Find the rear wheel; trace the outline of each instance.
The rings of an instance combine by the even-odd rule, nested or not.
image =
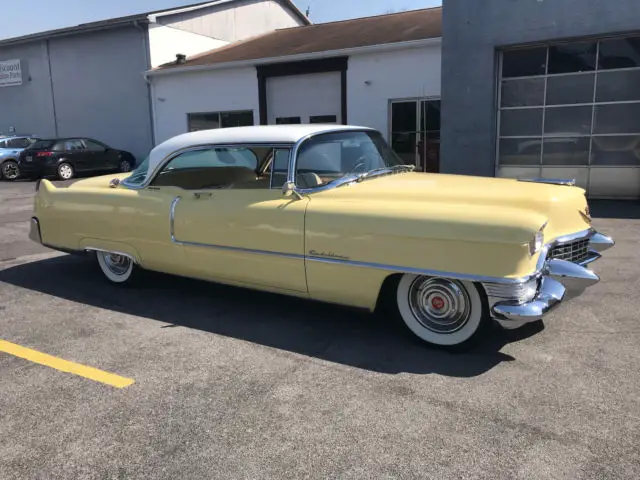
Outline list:
[[[473,282],[434,277],[406,274],[400,278],[397,285],[395,302],[399,316],[410,331],[424,342],[434,346],[457,350],[469,347],[481,336],[488,324],[483,294]]]
[[[69,180],[73,178],[75,173],[73,166],[70,164],[65,162],[60,164],[57,169],[58,177],[62,180]]]
[[[98,251],[95,253],[98,264],[104,275],[111,283],[118,284],[130,284],[134,283],[138,275],[139,269],[131,258],[127,256],[110,252]]]
[[[123,173],[125,173],[131,171],[132,164],[131,163],[129,160],[124,159],[120,161],[119,167],[119,171]]]
[[[20,174],[19,164],[14,160],[6,160],[2,165],[2,177],[9,181],[13,181],[19,178]]]

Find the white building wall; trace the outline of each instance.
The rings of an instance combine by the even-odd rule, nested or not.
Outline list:
[[[371,127],[380,130],[388,140],[389,132],[389,102],[396,99],[426,97],[439,97],[441,90],[441,44],[377,53],[350,55],[347,79],[348,92],[347,99],[349,124]]]
[[[154,110],[155,139],[157,144],[173,136],[187,132],[187,113],[222,112],[244,110],[252,110],[254,114],[254,124],[259,124],[259,107],[257,74],[254,67],[238,69],[216,70],[205,72],[196,72],[152,77],[152,95]]]
[[[159,24],[151,24],[149,28],[149,43],[151,67],[154,68],[165,63],[174,62],[176,59],[176,54],[182,54],[190,56],[218,48],[228,44],[229,42],[190,32],[180,29]]]
[[[230,4],[223,3],[219,5],[163,16],[158,16],[157,21],[164,25],[210,37],[228,42],[233,42],[260,35],[273,30],[303,25],[302,20],[275,0],[245,0],[247,1]]]

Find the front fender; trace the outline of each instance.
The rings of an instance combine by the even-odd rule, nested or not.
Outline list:
[[[309,204],[306,221],[306,254],[345,260],[346,263],[380,265],[389,270],[418,269],[472,276],[503,278],[516,278],[528,275],[536,270],[536,257],[530,255],[528,245],[547,218],[538,212],[505,206],[499,208],[462,204],[426,205],[422,203],[379,202],[351,203],[313,200]]]

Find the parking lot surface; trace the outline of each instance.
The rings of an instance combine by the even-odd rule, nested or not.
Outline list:
[[[53,252],[28,241],[27,236],[34,184],[0,182],[0,340],[134,381],[123,389],[0,351],[0,479],[136,478],[157,479],[198,478],[333,478],[640,479],[640,259],[636,251],[640,234],[640,203],[593,203],[596,228],[612,235],[618,244],[593,266],[603,279],[583,296],[561,306],[542,322],[514,332],[492,331],[488,343],[466,354],[449,354],[424,347],[386,319],[343,308],[157,274],[146,275],[147,284],[134,289],[109,286],[91,260]]]

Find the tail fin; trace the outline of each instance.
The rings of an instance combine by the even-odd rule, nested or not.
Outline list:
[[[36,181],[35,187],[35,191],[38,192],[42,189],[46,192],[50,192],[57,189],[54,184],[50,181],[46,179],[40,179]]]

